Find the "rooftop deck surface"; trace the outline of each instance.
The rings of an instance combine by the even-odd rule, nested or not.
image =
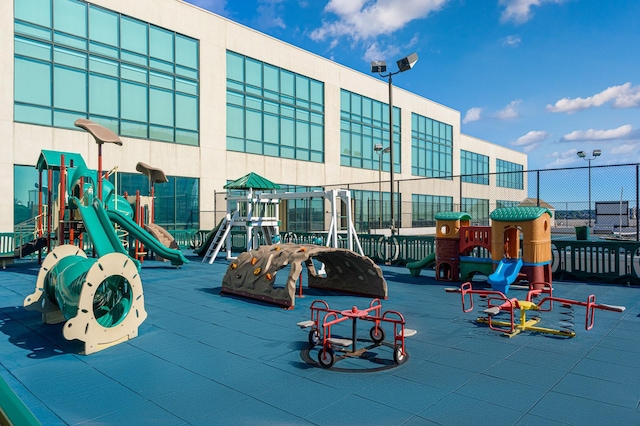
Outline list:
[[[614,285],[554,282],[554,296],[585,301],[589,294],[596,294],[597,302],[626,306],[626,312],[596,311],[594,329],[584,330],[585,307],[574,307],[575,339],[524,332],[510,339],[475,322],[481,302],[476,299],[476,311],[463,314],[459,294],[444,292],[452,283],[442,283],[424,275],[413,278],[405,267],[381,266],[388,284],[389,299],[382,301],[382,310],[395,309],[405,316],[407,327],[418,331],[405,342],[410,357],[405,364],[381,371],[366,371],[386,366],[393,355],[384,347],[372,348],[367,360],[341,360],[329,371],[304,360],[308,333],[295,325],[310,318],[310,304],[316,299],[326,300],[331,308],[367,307],[371,299],[307,289],[293,311],[237,297],[220,295],[221,281],[229,262],[219,259],[212,266],[195,260],[179,269],[160,262],[145,262],[141,274],[148,317],[139,330],[139,337],[89,356],[81,355],[82,343],[63,339],[62,324],[42,325],[39,313],[24,310],[22,300],[34,290],[38,264],[21,262],[0,271],[0,375],[43,424],[254,425],[258,424],[299,425],[404,425],[443,424],[447,425],[640,424],[640,288]],[[563,310],[555,306],[553,312],[541,313],[542,325],[556,328]],[[359,345],[368,337],[368,326],[358,328]],[[514,289],[508,296],[525,296]]]

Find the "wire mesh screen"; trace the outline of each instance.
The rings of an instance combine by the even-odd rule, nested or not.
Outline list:
[[[638,180],[640,164],[621,165],[592,165],[574,168],[453,176],[445,178],[422,178],[395,180],[394,185],[394,207],[392,215],[390,181],[381,179],[373,182],[348,183],[325,186],[325,190],[340,188],[352,190],[352,216],[357,232],[366,233],[379,229],[388,230],[393,224],[408,234],[414,231],[420,234],[419,228],[435,227],[435,214],[445,211],[465,211],[471,215],[473,225],[489,226],[490,213],[497,208],[524,205],[537,206],[549,208],[553,215],[552,225],[554,233],[574,234],[576,227],[589,226],[592,233],[615,234],[630,239],[638,239]],[[288,231],[287,224],[295,225],[294,231],[320,231],[323,226],[316,217],[322,209],[317,203],[289,208],[285,214],[296,214],[289,220],[284,217],[282,231]],[[217,223],[227,212],[226,192],[215,192],[215,217]],[[299,221],[300,217],[315,217],[308,227]],[[347,206],[340,206],[338,213],[343,221]],[[325,205],[324,230],[328,227]],[[304,214],[303,209],[310,209],[309,215]]]

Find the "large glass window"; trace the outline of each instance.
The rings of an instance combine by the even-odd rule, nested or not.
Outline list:
[[[79,0],[14,0],[14,55],[14,121],[69,128],[77,118],[89,118],[111,129],[120,135],[192,145],[199,145],[199,41]]]
[[[524,189],[523,176],[523,165],[499,159],[496,159],[496,185],[500,187],[518,189]]]
[[[449,196],[439,196],[419,194],[412,194],[412,227],[430,227],[435,226],[435,215],[440,212],[444,212],[453,211],[453,197]]]
[[[341,137],[340,141],[341,165],[351,167],[376,170],[380,168],[385,171],[390,171],[390,155],[374,149],[375,145],[381,145],[384,149],[389,147],[389,105],[373,99],[341,89]],[[401,121],[399,108],[393,107],[393,136],[394,172],[400,173],[401,155],[400,143],[401,137]]]
[[[470,214],[472,218],[472,224],[476,225],[485,226],[489,225],[489,199],[467,198],[463,197],[461,201],[461,211],[466,212]]]
[[[284,222],[285,227],[282,231],[295,232],[315,232],[325,230],[324,217],[324,198],[320,196],[315,198],[306,198],[281,200],[281,208],[286,205],[286,218]],[[289,185],[279,185],[282,187],[276,192],[304,192],[323,191],[322,187],[309,187]]]
[[[453,128],[451,125],[434,120],[412,112],[412,175],[434,178],[452,179],[453,145]]]
[[[199,179],[195,178],[172,176],[167,176],[168,182],[154,185],[154,222],[168,230],[189,229],[199,229]],[[138,190],[141,196],[150,196],[149,179],[142,174],[124,173],[117,173],[118,185],[118,193],[136,194]]]
[[[354,223],[357,232],[367,232],[371,229],[388,229],[391,224],[390,220],[391,216],[390,205],[390,192],[385,192],[361,190],[351,190],[352,196]],[[401,205],[401,194],[396,194],[394,199],[396,216],[396,226],[401,226],[400,221],[401,216],[398,212]]]
[[[324,162],[324,83],[309,78],[233,52],[227,51],[227,150],[277,157],[316,162]]]
[[[461,178],[463,182],[476,184],[489,185],[489,157],[484,155],[464,150],[461,150]]]

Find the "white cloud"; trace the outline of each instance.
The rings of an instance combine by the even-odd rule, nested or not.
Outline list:
[[[530,131],[526,134],[520,137],[511,143],[511,145],[516,146],[529,146],[533,144],[537,144],[543,141],[549,137],[549,135],[546,131],[540,130],[533,130],[535,131]]]
[[[517,118],[521,115],[516,111],[516,107],[521,103],[521,100],[515,100],[511,102],[511,103],[501,110],[497,111],[494,115],[494,117],[500,120],[507,120]]]
[[[507,120],[520,117],[519,113],[516,111],[516,107],[521,103],[521,100],[515,100],[510,102],[507,106],[500,110],[487,114],[485,108],[477,107],[470,108],[466,113],[462,121],[463,124],[469,123],[483,119],[487,117],[491,117],[500,120]]]
[[[483,109],[479,107],[473,107],[466,112],[465,116],[462,121],[464,125],[465,124],[470,122],[477,121],[481,119],[482,111]]]
[[[539,144],[540,143],[535,143],[528,145],[522,148],[525,153],[528,153],[534,150]]]
[[[508,47],[516,47],[520,44],[521,40],[520,36],[516,35],[509,35],[502,41],[502,45]]]
[[[336,39],[347,37],[355,41],[368,40],[383,34],[390,34],[402,28],[411,21],[427,17],[431,13],[437,11],[450,0],[330,0],[324,10],[337,16],[337,19],[323,22],[322,26],[312,31],[310,37],[316,41],[322,41],[328,39]]]
[[[258,0],[257,12],[258,16],[254,19],[256,27],[264,30],[265,29],[277,27],[277,28],[286,29],[286,24],[280,15],[284,10],[283,0]]]
[[[640,86],[633,87],[631,83],[628,82],[618,86],[612,86],[592,96],[585,98],[564,98],[559,100],[553,105],[547,105],[547,110],[551,112],[565,112],[571,114],[583,110],[604,105],[606,103],[611,102],[611,106],[618,109],[627,108],[640,108]]]
[[[391,45],[381,50],[377,42],[373,42],[366,50],[363,57],[365,61],[374,61],[379,60],[390,57],[394,57],[399,55],[400,50],[397,46]],[[331,47],[334,47],[334,43],[338,40],[334,40],[331,44]]]
[[[548,168],[565,167],[569,164],[575,163],[580,158],[576,156],[576,149],[570,149],[570,150],[559,152],[556,151],[546,156],[551,159],[553,160],[549,163],[545,165]]]
[[[604,130],[597,130],[593,129],[585,130],[577,130],[569,133],[561,138],[561,141],[567,141],[571,142],[576,141],[597,141],[616,140],[629,138],[633,134],[633,130],[632,126],[627,124],[614,129]]]
[[[517,24],[521,24],[531,19],[533,13],[531,9],[532,6],[540,6],[546,3],[560,3],[565,0],[500,0],[499,4],[505,6],[505,10],[501,13],[501,22],[507,22],[511,21]]]
[[[613,155],[636,155],[638,150],[638,146],[635,144],[621,144],[623,145],[612,146],[612,147],[607,149],[608,153],[612,154]]]

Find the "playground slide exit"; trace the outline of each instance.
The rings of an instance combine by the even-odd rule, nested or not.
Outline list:
[[[436,261],[436,257],[435,253],[431,253],[424,258],[420,260],[413,262],[407,263],[406,267],[410,270],[410,274],[415,277],[419,276],[422,269],[430,267],[435,265]]]
[[[491,286],[492,290],[501,292],[505,294],[507,293],[510,285],[516,280],[523,265],[522,259],[518,258],[517,259],[511,258],[506,258],[501,260],[493,273],[488,277],[487,281]]]
[[[131,219],[126,215],[118,211],[112,210],[106,210],[107,214],[110,220],[118,224],[155,253],[160,256],[171,261],[172,265],[177,266],[190,262],[184,256],[181,251],[168,248],[163,245],[154,237],[145,230],[139,226]]]

